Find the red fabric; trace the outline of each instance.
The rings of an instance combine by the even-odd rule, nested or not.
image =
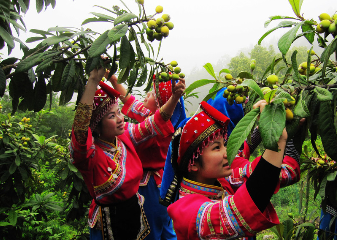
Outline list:
[[[142,102],[137,100],[134,96],[131,95],[127,101],[123,106],[121,112],[122,110],[122,113],[130,118],[135,120],[138,122],[143,122],[148,116],[152,115],[152,113],[149,109],[145,108]]]
[[[186,124],[183,129],[180,141],[179,154],[178,153],[177,163],[180,165],[181,157],[184,156],[187,150],[194,141],[210,127],[215,124],[219,124],[224,127],[228,124],[229,119],[223,114],[217,110],[207,103],[203,101],[201,104],[202,111],[191,118]],[[212,134],[215,131],[211,131],[208,135]]]
[[[159,82],[158,84],[158,88],[156,85],[156,81],[154,77],[153,83],[155,91],[156,97],[160,107],[164,105],[172,95],[172,84],[171,80],[163,82]]]

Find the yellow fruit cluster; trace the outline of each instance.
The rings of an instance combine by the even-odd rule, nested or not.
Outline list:
[[[185,78],[185,74],[181,72],[181,69],[178,65],[177,61],[171,61],[171,63],[167,65],[167,67],[166,71],[161,71],[158,77],[159,81],[176,80],[177,80],[180,78]]]
[[[29,122],[30,122],[30,118],[23,117],[25,118],[22,118],[21,122],[26,122],[24,123]]]
[[[307,73],[308,66],[307,62],[302,62],[299,66],[298,70],[301,75],[306,75]],[[309,74],[310,76],[319,71],[320,70],[322,69],[318,67],[317,66],[316,68],[314,64],[310,64],[309,68],[310,70],[310,74]]]
[[[319,15],[319,20],[321,21],[317,24],[316,29],[316,31],[321,34],[322,33],[326,33],[327,35],[331,33],[334,36],[336,36],[337,32],[337,14],[334,14],[331,18],[330,15],[326,13],[323,13]]]
[[[146,28],[147,39],[152,42],[152,41],[156,40],[161,41],[163,37],[167,37],[168,36],[170,31],[174,28],[174,24],[170,21],[170,15],[168,14],[163,14],[162,16],[157,18],[158,19],[150,19],[147,23],[147,30]],[[157,6],[156,9],[156,13],[160,13],[164,11],[162,6]]]
[[[240,104],[245,103],[247,97],[249,92],[249,88],[247,86],[237,85],[229,85],[223,94],[223,97],[227,98],[227,102],[231,105],[235,103]],[[228,75],[227,73],[226,77]]]

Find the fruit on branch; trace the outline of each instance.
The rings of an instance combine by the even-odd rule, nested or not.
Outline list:
[[[155,8],[156,13],[162,13],[163,11],[163,7],[159,5]]]
[[[234,92],[236,89],[237,88],[233,85],[229,85],[227,88],[228,91],[230,92]]]
[[[161,76],[163,80],[167,80],[168,78],[168,73],[164,72],[161,72],[160,76]]]
[[[163,36],[161,33],[159,33],[155,32],[154,34],[154,38],[159,41],[162,40]]]
[[[170,18],[170,15],[168,14],[163,14],[162,17],[163,18],[165,22],[169,22]]]
[[[168,30],[172,30],[174,28],[174,24],[171,22],[166,22],[165,25],[170,29]]]
[[[310,55],[315,55],[316,54],[314,50],[307,50],[308,55],[310,51]]]
[[[329,33],[335,33],[336,31],[336,25],[337,24],[334,23],[330,24],[330,25],[328,29]]]
[[[178,74],[181,72],[181,68],[179,67],[175,67],[174,70],[175,73]]]
[[[178,80],[179,79],[179,75],[177,74],[172,74],[172,79],[174,80]]]
[[[261,89],[264,95],[272,90],[268,87],[264,87]]]
[[[251,63],[250,66],[251,71],[254,71],[255,67],[255,63]]]
[[[327,20],[331,20],[331,19],[330,15],[326,13],[323,13],[319,15],[319,17],[320,21]]]
[[[179,76],[181,78],[185,78],[185,74],[184,73],[180,73]]]
[[[286,111],[286,119],[287,121],[291,121],[292,120],[294,116],[292,111],[290,110],[292,109],[286,108],[285,113]]]
[[[295,105],[296,101],[294,97],[291,96],[291,98],[292,100],[288,102],[288,101],[286,98],[283,102],[286,107],[287,106],[291,106]]]
[[[137,0],[138,3],[142,5],[144,4],[144,0]]]
[[[156,27],[156,21],[152,19],[148,21],[147,24],[149,29],[155,29]]]
[[[176,67],[178,65],[177,61],[171,61],[170,65],[173,67]]]
[[[164,19],[160,17],[161,18],[157,18],[156,21],[157,26],[161,27],[164,23]]]
[[[226,74],[225,77],[226,80],[232,80],[233,78],[231,74]]]
[[[161,26],[161,32],[163,36],[167,37],[169,34],[169,28],[167,26],[163,26],[162,28]]]
[[[319,24],[316,26],[316,31],[319,33],[324,33],[324,29],[322,28],[321,27]]]
[[[331,23],[330,20],[322,20],[319,25],[322,27],[320,28],[328,29]]]
[[[267,82],[270,84],[276,84],[278,81],[278,76],[274,74],[270,75],[267,77]]]
[[[154,31],[149,28],[147,28],[146,31],[147,36],[153,36],[154,32]]]
[[[161,27],[160,26],[156,26],[155,30],[157,33],[161,33]]]

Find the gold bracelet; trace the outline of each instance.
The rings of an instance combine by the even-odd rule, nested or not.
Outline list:
[[[163,110],[161,106],[161,108],[159,110],[161,116],[164,121],[168,121],[171,117],[171,115],[170,115]]]

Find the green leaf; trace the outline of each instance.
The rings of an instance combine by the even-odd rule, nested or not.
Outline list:
[[[11,210],[10,208],[8,219],[9,217],[9,223],[10,221],[11,225],[15,226],[17,222],[17,219],[18,215],[16,211],[14,211],[16,210],[12,208]]]
[[[273,98],[274,97],[277,90],[273,90],[269,92],[264,95],[264,99],[268,102],[266,103],[270,103]]]
[[[73,164],[68,162],[68,166],[71,171],[76,173],[78,170]]]
[[[0,222],[0,227],[8,226],[13,225],[11,223],[7,222]]]
[[[132,46],[129,42],[128,38],[124,35],[121,40],[120,53],[119,67],[122,69],[127,68],[130,62],[131,50]]]
[[[36,29],[31,29],[30,32],[37,34],[39,34],[43,36],[48,35],[55,35],[47,31]]]
[[[22,12],[26,13],[28,9],[28,8],[24,2],[22,1],[24,0],[18,0],[18,2],[22,11]]]
[[[284,227],[283,236],[286,240],[286,236],[290,233],[288,232],[292,232],[293,228],[293,224],[294,225],[292,220],[290,219],[288,219],[283,222],[282,223]]]
[[[336,178],[337,172],[335,171],[336,172],[329,173],[327,176],[327,181],[334,181]]]
[[[258,85],[254,80],[250,79],[245,79],[242,83],[241,85],[243,86],[247,86],[254,91],[259,95],[261,99],[264,99],[264,95],[262,91]]]
[[[300,14],[302,4],[303,2],[303,0],[289,0],[289,2],[291,5],[294,12],[297,17],[301,17],[301,12]]]
[[[337,136],[336,129],[334,124],[334,120],[333,103],[332,105],[330,101],[322,101],[324,102],[320,102],[318,118],[318,123],[319,121],[318,127],[319,133],[321,137],[322,143],[325,151],[329,157],[333,159],[337,159]]]
[[[284,230],[284,226],[281,222],[281,224],[279,224],[269,229],[274,233],[275,233],[278,238],[278,239],[282,239],[283,237],[282,238]]]
[[[266,105],[261,114],[259,122],[259,127],[264,147],[273,151],[278,151],[278,143],[277,143],[280,137],[285,126],[286,117],[284,104],[282,103],[278,104],[274,104],[273,102],[267,105]]]
[[[46,203],[44,206],[54,211],[60,212],[63,211],[63,207],[59,206],[60,205],[55,204],[48,202],[50,203]]]
[[[32,38],[27,38],[26,43],[30,43],[41,40],[46,39],[46,37],[30,37]]]
[[[81,25],[83,26],[84,25],[88,23],[95,22],[111,22],[106,19],[102,18],[97,18],[93,17],[95,18],[89,18],[83,21]]]
[[[206,102],[214,96],[217,95],[215,94],[221,90],[221,88],[220,88],[214,91],[209,93],[202,101],[205,101]]]
[[[295,50],[292,55],[291,58],[292,63],[292,67],[294,71],[293,77],[294,81],[298,82],[299,83],[303,83],[303,80],[302,80],[298,71],[298,67],[296,58],[297,52],[297,50]]]
[[[333,54],[337,49],[337,38],[335,37],[331,42],[324,50],[321,55],[321,61],[324,63],[322,69],[322,76],[325,76],[325,73],[326,67],[330,60],[329,61],[331,54]]]
[[[70,36],[65,35],[62,35],[58,36],[52,36],[48,38],[47,38],[40,43],[43,45],[45,44],[49,46],[54,45],[69,39],[72,37]]]
[[[48,58],[50,59],[47,59],[39,64],[36,69],[35,71],[37,72],[35,73],[42,72],[48,68],[49,67],[53,65],[54,59],[52,58]]]
[[[36,9],[39,14],[42,10],[44,5],[44,0],[36,0]]]
[[[24,72],[28,70],[42,61],[41,60],[42,53],[38,53],[38,54],[33,55],[21,61],[20,62],[17,67],[16,70],[16,72]]]
[[[8,47],[13,48],[15,47],[14,41],[12,35],[5,30],[1,25],[0,27],[0,37],[7,43]]]
[[[222,73],[226,73],[230,74],[230,70],[226,69],[222,69],[221,71],[220,69],[219,75]]]
[[[306,32],[310,32],[305,34],[304,33],[305,38],[312,44],[314,40],[315,34],[315,30],[312,26],[312,25],[306,22],[302,25],[301,29],[302,27],[302,31],[303,33]]]
[[[6,89],[6,76],[2,68],[0,66],[0,97],[3,97],[4,94]]]
[[[23,180],[26,181],[28,179],[28,175],[27,171],[23,168],[22,167],[18,167],[18,168]]]
[[[199,80],[195,81],[191,84],[185,89],[185,93],[188,94],[194,90],[195,89],[199,87],[201,87],[208,84],[215,83],[216,83],[216,80],[200,79],[202,80]]]
[[[280,23],[279,23],[277,27],[271,29],[264,34],[258,41],[258,45],[260,45],[264,38],[266,37],[272,32],[280,28],[290,27],[296,24],[295,22],[289,21],[284,21]]]
[[[228,140],[227,147],[227,158],[230,165],[237,154],[239,149],[246,138],[250,132],[255,123],[256,120],[259,114],[260,110],[257,108],[258,109],[254,109],[245,115],[238,123],[232,132]]]
[[[9,169],[10,176],[11,175],[16,171],[17,167],[17,164],[16,166],[15,162],[14,160]]]
[[[65,90],[69,85],[71,83],[75,76],[75,72],[76,68],[75,61],[72,59],[67,65],[64,70],[62,75],[61,84],[62,90]]]
[[[100,62],[101,58],[102,57],[98,56],[93,58],[88,58],[86,63],[85,70],[88,75],[89,75],[91,71],[100,66]]]
[[[121,69],[121,71],[119,75],[118,76],[118,82],[119,84],[124,83],[127,79],[129,75],[131,69],[129,68],[131,67],[128,67],[124,69]]]
[[[136,87],[144,86],[142,85],[145,84],[147,77],[147,65],[144,65],[144,69],[143,67],[141,75],[139,78],[137,82]]]
[[[60,63],[56,63],[55,70],[53,76],[52,75],[51,80],[52,90],[56,92],[57,92],[62,90],[61,83],[62,75],[65,68],[65,64],[62,62],[58,62]],[[88,64],[88,59],[87,62]]]
[[[76,190],[80,192],[82,189],[82,183],[79,179],[75,178],[74,179],[73,186],[74,186]]]
[[[95,16],[101,18],[99,19],[104,19],[108,22],[114,21],[116,19],[108,15],[100,13],[92,12],[90,13],[93,14]]]
[[[16,155],[15,162],[16,166],[20,166],[21,162],[20,156],[18,155]]]
[[[128,25],[124,24],[123,24],[116,26],[113,28],[108,32],[108,36],[111,42],[117,41],[123,36],[127,33],[128,29]]]
[[[217,79],[212,65],[211,63],[207,63],[203,66],[211,76],[214,77],[215,81]]]
[[[107,30],[107,31],[100,35],[92,44],[92,45],[88,51],[88,53],[90,57],[94,57],[99,56],[106,51],[107,46],[113,42],[114,41],[110,40],[108,36],[109,30]]]
[[[301,26],[304,23],[299,23],[296,25],[280,38],[278,42],[278,47],[282,54],[285,55],[288,51],[291,45],[295,39],[296,38],[296,34],[298,30]]]
[[[294,108],[294,115],[299,116],[301,118],[306,118],[310,116],[310,113],[307,106],[305,101],[303,99],[303,91],[302,91],[296,104]]]
[[[316,86],[315,85],[314,91],[317,95],[317,99],[320,101],[330,101],[334,98],[333,97],[332,93],[328,90],[327,89]]]
[[[61,172],[60,176],[62,180],[65,180],[67,177],[69,172],[69,168],[66,168]]]
[[[45,106],[47,98],[47,94],[46,83],[44,77],[40,76],[39,76],[34,88],[34,112],[39,112]]]
[[[125,13],[119,16],[114,20],[114,24],[115,26],[122,22],[128,22],[132,19],[137,18],[137,16],[135,14],[131,13]]]
[[[248,79],[253,79],[253,75],[251,73],[247,72],[243,72],[245,71],[241,72],[240,72],[237,77]]]

